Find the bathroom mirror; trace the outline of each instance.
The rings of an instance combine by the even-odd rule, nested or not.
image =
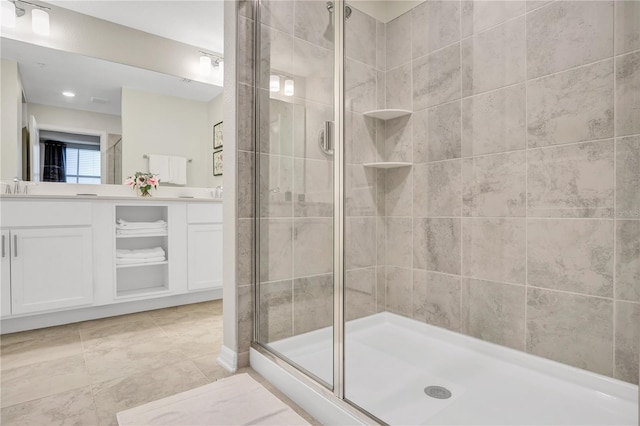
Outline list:
[[[164,73],[43,46],[39,41],[30,42],[3,36],[0,40],[0,55],[3,61],[3,70],[15,62],[23,93],[18,147],[10,149],[3,142],[0,154],[16,156],[23,180],[42,180],[36,163],[43,164],[44,144],[33,144],[34,134],[42,142],[48,139],[60,141],[77,148],[73,156],[68,155],[67,163],[75,161],[79,168],[99,161],[99,166],[91,168],[92,175],[85,175],[79,169],[75,182],[86,183],[120,184],[128,176],[138,171],[148,171],[148,160],[145,156],[151,154],[179,156],[190,159],[187,168],[187,187],[213,187],[220,184],[220,177],[213,177],[213,125],[222,120],[222,69],[216,70],[221,75],[210,78],[215,84]],[[105,13],[103,2],[80,2],[85,9],[89,3],[95,3],[97,14]],[[154,54],[170,61],[171,52],[163,52],[159,49]],[[86,19],[85,15],[65,10],[65,18],[69,16]],[[198,47],[193,46],[194,61],[198,60]],[[109,24],[114,28],[130,28]],[[95,176],[95,170],[99,170],[100,176]],[[12,178],[3,173],[3,179]]]

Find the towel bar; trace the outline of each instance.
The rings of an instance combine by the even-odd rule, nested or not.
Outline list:
[[[149,155],[147,154],[143,154],[143,158],[149,158]],[[190,159],[187,159],[187,162],[192,162],[192,159],[188,158]]]

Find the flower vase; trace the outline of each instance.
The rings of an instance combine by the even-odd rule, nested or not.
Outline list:
[[[145,197],[151,197],[149,190],[140,188],[140,195],[138,196]]]

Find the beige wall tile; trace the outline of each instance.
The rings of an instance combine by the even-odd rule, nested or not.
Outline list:
[[[616,217],[621,218],[640,218],[640,136],[630,137],[616,139]]]
[[[429,55],[413,61],[412,67],[413,85],[413,110],[417,111],[451,101],[460,98],[460,45],[456,44],[435,52]]]
[[[465,157],[469,156],[518,150],[526,148],[526,108],[525,87],[524,83],[464,99],[462,99],[462,155]],[[489,2],[479,2],[484,4]]]
[[[640,108],[640,98],[637,94],[640,89],[640,52],[636,52],[616,58],[616,133],[618,136],[631,135],[640,133],[640,120],[638,120],[638,111]]]
[[[461,331],[474,337],[516,349],[524,350],[525,318],[525,287],[521,286],[467,278],[463,278],[461,295],[462,299],[462,318]]]
[[[614,377],[628,382],[637,384],[639,376],[640,340],[640,304],[625,302],[616,302],[616,306],[615,364]]]
[[[333,285],[332,276],[331,274],[302,278],[294,279],[294,306],[293,317],[294,335],[300,334],[330,326],[333,322]]]
[[[613,109],[614,105],[613,78],[613,62],[608,60],[528,82],[527,95],[528,144],[530,148],[607,138],[613,136]]]
[[[585,64],[609,57],[613,54],[613,1],[570,1],[568,2],[558,2],[532,12],[527,18],[527,55],[528,77],[533,78]]]
[[[489,155],[463,159],[462,164],[463,196],[463,215],[468,216],[486,216],[490,217],[514,216],[521,217],[526,215],[526,151],[518,151],[509,153]]]
[[[525,18],[521,17],[464,40],[462,44],[462,96],[469,96],[517,83],[524,81],[526,76],[525,59],[526,52],[525,47],[526,43],[525,34]]]
[[[616,299],[640,302],[640,221],[634,220],[618,220],[616,223],[616,285],[616,293],[615,295]]]
[[[292,310],[293,312],[293,280],[286,281],[260,283],[259,297],[260,313],[260,321],[259,338],[260,342],[267,343],[293,336]]]
[[[525,284],[525,219],[517,219],[495,218],[491,219],[462,219],[463,258],[462,263],[462,274],[466,276],[489,280],[519,284]]]
[[[614,202],[614,169],[613,140],[537,149],[528,151],[528,216],[551,217],[612,217]]]
[[[534,288],[529,288],[527,294],[527,351],[533,354],[602,374],[611,376],[613,372],[613,301],[606,299],[565,293]]]
[[[412,34],[411,38],[412,46],[412,55],[413,59],[423,56],[459,40],[460,38],[460,3],[449,1],[429,1],[422,3],[411,10],[412,26]]]
[[[527,265],[528,285],[612,298],[613,294],[614,226],[613,220],[543,219],[530,219],[527,223],[527,250],[528,260]]]

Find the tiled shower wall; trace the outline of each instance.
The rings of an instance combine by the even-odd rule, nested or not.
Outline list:
[[[386,107],[412,109],[412,116],[385,122],[384,149],[378,144],[377,155],[412,162],[412,167],[386,171],[384,179],[384,237],[379,237],[385,274],[378,274],[379,288],[386,287],[386,310],[482,339],[637,384],[640,337],[640,18],[640,2],[564,1],[428,1],[386,24]]]

